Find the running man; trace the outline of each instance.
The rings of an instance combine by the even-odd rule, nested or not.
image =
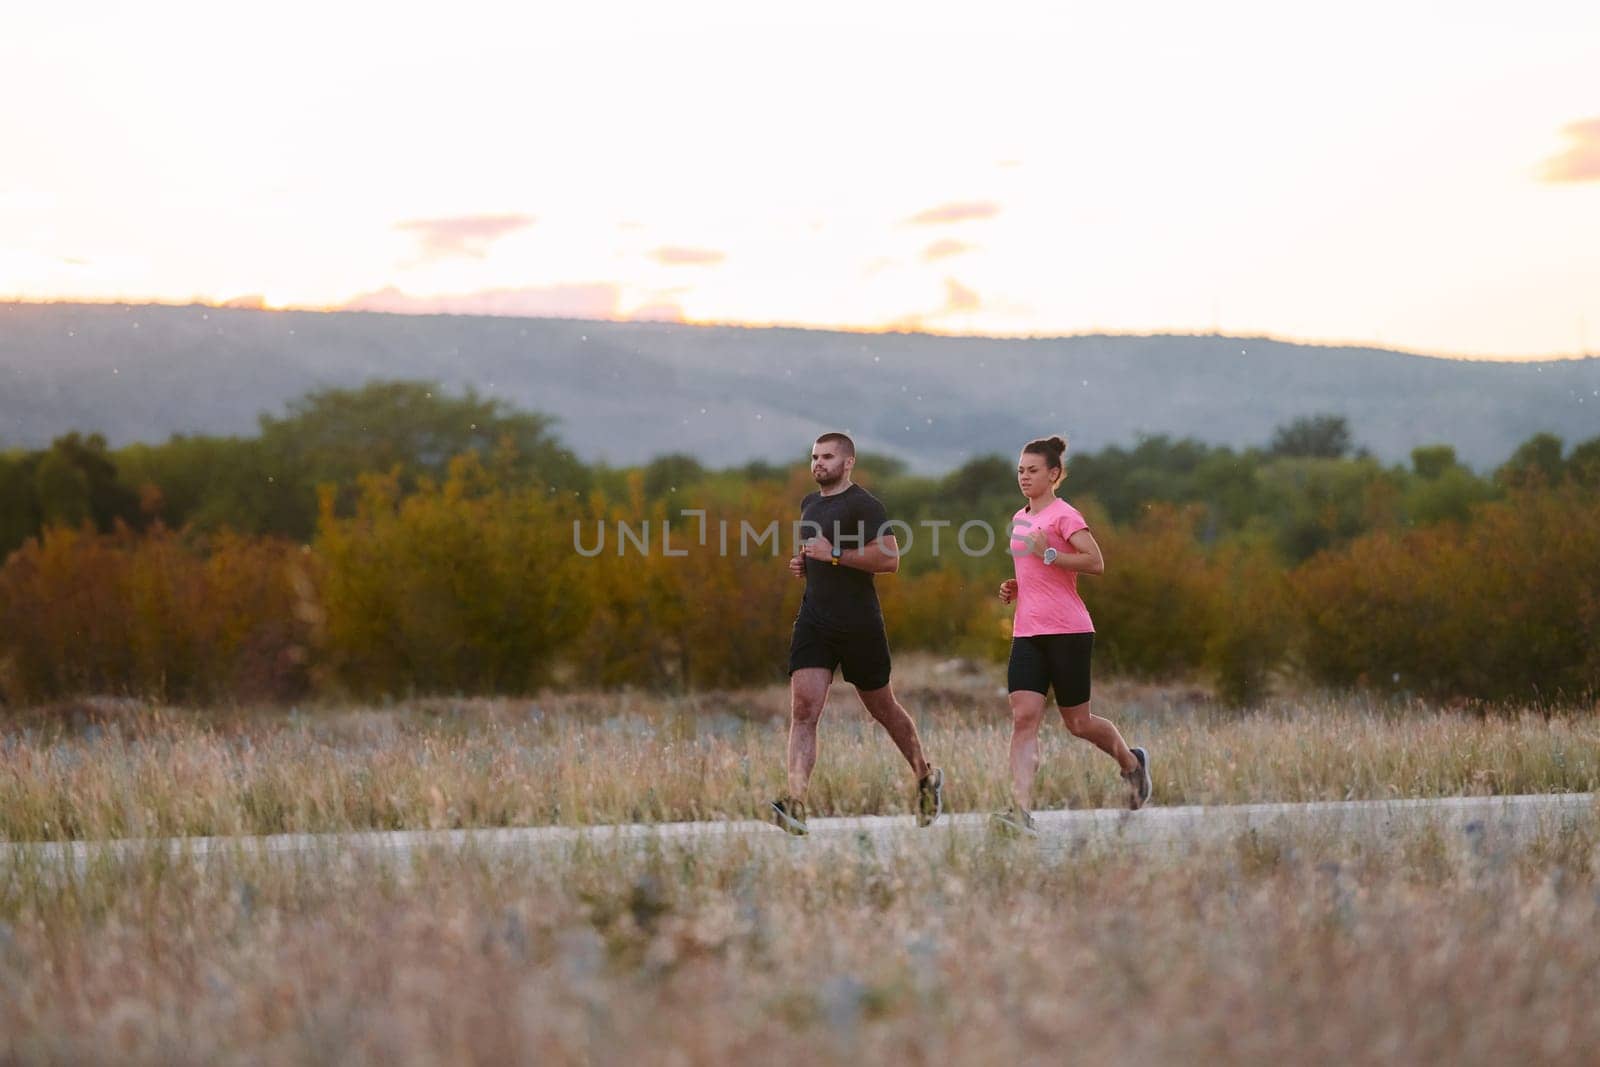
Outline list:
[[[1067,445],[1061,436],[1028,442],[1022,451],[1017,470],[1018,487],[1028,502],[1013,515],[1011,548],[1017,576],[1002,583],[998,595],[1003,602],[1016,604],[1007,680],[1013,725],[1010,755],[1013,807],[991,817],[996,829],[1011,834],[1034,834],[1030,795],[1039,761],[1038,738],[1048,691],[1052,689],[1064,723],[1074,736],[1090,741],[1117,761],[1128,788],[1128,806],[1136,811],[1148,801],[1153,788],[1145,749],[1128,747],[1114,723],[1090,713],[1090,666],[1094,635],[1093,621],[1077,590],[1077,574],[1102,574],[1105,568],[1101,551],[1080,512],[1055,494],[1065,474],[1063,459]]]
[[[812,472],[819,489],[803,498],[801,530],[811,533],[788,563],[790,573],[807,584],[794,626],[790,652],[791,719],[787,752],[788,793],[769,805],[776,823],[797,836],[807,833],[805,797],[816,759],[818,725],[836,668],[842,667],[844,681],[855,686],[866,711],[886,730],[910,766],[917,781],[915,807],[918,825],[929,826],[942,812],[942,771],[926,762],[914,720],[894,696],[890,683],[890,652],[872,575],[898,571],[899,546],[893,534],[885,531],[887,512],[878,500],[851,480],[855,459],[854,443],[845,433],[827,433],[816,439],[811,454]]]

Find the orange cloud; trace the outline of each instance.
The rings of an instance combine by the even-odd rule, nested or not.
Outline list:
[[[652,250],[649,254],[656,262],[666,265],[710,265],[720,263],[726,258],[725,253],[710,249],[702,249],[674,246],[666,246]]]
[[[954,202],[927,209],[911,217],[908,221],[913,224],[941,224],[993,218],[1000,212],[1000,205],[991,201],[974,201],[972,202]]]
[[[461,294],[411,295],[392,286],[356,297],[344,305],[344,309],[412,314],[432,313],[597,319],[612,319],[618,316],[620,288],[616,283],[600,282],[489,290]]]
[[[946,301],[939,314],[950,314],[980,310],[981,302],[977,293],[963,285],[953,278],[947,278],[945,282],[946,292]]]
[[[1573,143],[1566,151],[1545,161],[1540,176],[1544,181],[1554,183],[1595,181],[1600,179],[1600,116],[1568,124],[1561,132]]]
[[[411,220],[396,224],[395,229],[416,234],[419,238],[421,256],[425,261],[455,256],[482,258],[486,255],[489,245],[511,233],[535,224],[535,217],[519,214],[502,214]]]
[[[928,246],[922,253],[922,259],[926,262],[957,255],[973,250],[976,246],[953,239],[941,239]]]

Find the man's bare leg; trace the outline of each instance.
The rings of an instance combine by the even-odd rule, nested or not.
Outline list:
[[[930,766],[924,754],[915,722],[907,711],[894,696],[891,684],[878,689],[867,691],[858,690],[858,694],[866,710],[887,732],[908,763],[919,781],[929,773]]]
[[[790,674],[791,700],[791,716],[787,754],[788,795],[797,800],[804,799],[817,757],[817,730],[834,672],[824,668],[799,668]]]

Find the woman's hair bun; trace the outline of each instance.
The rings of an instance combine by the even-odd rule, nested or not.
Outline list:
[[[1052,466],[1060,466],[1065,452],[1068,446],[1064,437],[1060,435],[1054,435],[1047,438],[1038,439],[1028,442],[1024,447],[1024,451],[1045,456],[1050,462]]]

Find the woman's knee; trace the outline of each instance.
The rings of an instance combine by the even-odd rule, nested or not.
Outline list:
[[[1060,710],[1065,726],[1076,737],[1084,737],[1092,732],[1094,719],[1087,706],[1076,706],[1069,708],[1063,706]]]
[[[1042,723],[1042,708],[1030,705],[1019,706],[1013,705],[1011,710],[1014,729],[1020,731],[1037,731]]]

